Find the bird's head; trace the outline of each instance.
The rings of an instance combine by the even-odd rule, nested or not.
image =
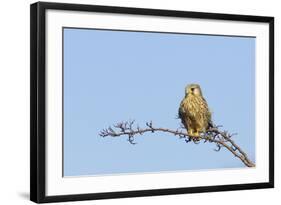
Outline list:
[[[202,92],[200,86],[197,84],[190,84],[186,86],[185,91],[185,93],[186,97],[187,95],[191,95],[202,96]]]

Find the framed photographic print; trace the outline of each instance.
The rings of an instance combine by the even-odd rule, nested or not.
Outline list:
[[[133,8],[39,2],[31,5],[31,164],[30,199],[36,203],[51,202],[175,194],[265,188],[272,188],[274,184],[274,18],[270,17]]]

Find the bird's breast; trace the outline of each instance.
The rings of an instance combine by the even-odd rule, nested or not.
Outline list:
[[[194,116],[202,111],[207,109],[206,103],[204,103],[204,99],[202,97],[198,96],[195,96],[191,95],[193,96],[188,96],[184,99],[183,103],[183,107],[184,111],[188,113],[189,115]]]

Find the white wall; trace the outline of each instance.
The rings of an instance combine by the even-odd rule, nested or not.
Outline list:
[[[0,57],[0,137],[1,141],[0,148],[0,204],[32,204],[28,201],[29,193],[29,4],[35,1],[13,0],[9,1],[2,1],[0,7]],[[125,6],[154,8],[210,12],[231,13],[242,14],[275,16],[275,50],[276,54],[275,67],[275,79],[280,79],[281,72],[279,71],[280,61],[277,57],[280,52],[280,34],[281,26],[280,22],[281,16],[280,7],[278,1],[266,0],[268,1],[250,0],[173,0],[166,1],[156,0],[119,0],[118,2],[113,0],[100,0],[92,1],[88,0],[80,1],[61,1],[61,2]],[[281,170],[281,165],[279,161],[281,152],[278,148],[281,144],[280,135],[280,131],[277,126],[281,121],[280,115],[281,111],[279,106],[276,106],[276,121],[277,129],[275,136],[276,189],[225,192],[169,196],[103,200],[93,202],[89,201],[81,202],[71,202],[70,204],[147,204],[188,204],[226,204],[230,205],[235,204],[249,203],[254,204],[258,203],[267,204],[280,199],[280,185],[281,179],[279,174]],[[275,99],[275,105],[281,104],[281,94],[276,92]],[[275,87],[277,91],[281,85],[281,80],[276,80]]]

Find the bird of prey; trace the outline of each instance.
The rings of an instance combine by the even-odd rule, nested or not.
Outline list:
[[[208,105],[202,94],[201,87],[197,84],[191,84],[186,86],[185,91],[185,96],[183,100],[181,101],[178,114],[180,119],[181,119],[182,123],[188,132],[188,135],[198,137],[200,136],[200,133],[205,133],[208,128],[212,125],[211,118],[211,113],[209,110]]]

